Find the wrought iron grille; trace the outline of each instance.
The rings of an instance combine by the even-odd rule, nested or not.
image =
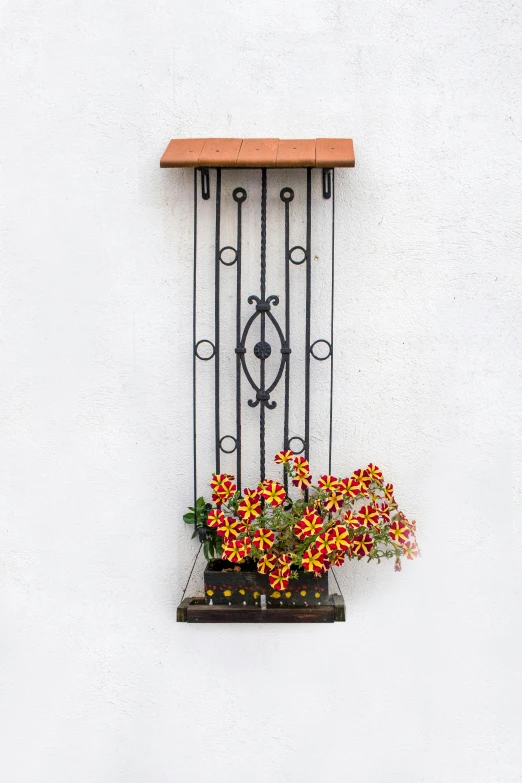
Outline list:
[[[295,190],[289,186],[280,187],[277,200],[284,223],[284,240],[272,263],[278,265],[283,283],[282,290],[274,292],[267,289],[267,200],[269,191],[276,202],[273,189],[278,183],[271,183],[273,169],[234,169],[236,178],[248,170],[248,177],[260,175],[260,250],[258,259],[244,255],[243,226],[243,210],[250,193],[241,184],[225,194],[222,187],[223,168],[194,168],[193,380],[194,499],[198,498],[198,431],[201,403],[199,398],[198,374],[202,363],[213,362],[213,439],[215,473],[222,472],[223,455],[235,455],[235,472],[238,488],[242,487],[244,448],[244,424],[256,416],[259,445],[259,478],[265,479],[267,429],[274,425],[273,412],[281,399],[283,410],[278,449],[289,449],[310,459],[311,381],[311,361],[326,362],[329,388],[329,409],[327,413],[328,448],[328,468],[331,473],[334,340],[333,329],[335,233],[335,186],[333,169],[317,170],[322,179],[313,175],[312,169],[301,170],[305,178],[305,225],[301,244],[290,245],[290,229]],[[329,262],[328,279],[330,306],[322,319],[324,331],[317,335],[312,333],[312,311],[315,302],[312,245],[312,196],[315,185],[322,188],[322,198],[328,200],[331,224],[331,243],[328,248]],[[200,334],[198,318],[198,276],[203,252],[198,244],[198,218],[201,199],[214,204],[213,217],[215,221],[213,256],[213,333]],[[224,310],[230,307],[230,302],[222,298],[224,275],[234,275],[235,311],[235,398],[234,402],[235,426],[231,431],[223,428],[222,364],[225,358],[222,336]],[[300,431],[293,433],[290,427],[291,397],[291,378],[295,357],[295,349],[291,330],[298,322],[304,329],[304,409],[299,413]],[[294,267],[301,270],[304,277],[304,302],[300,302],[296,314],[292,310],[292,271]],[[222,244],[222,220],[225,213],[230,217],[230,210],[235,217],[235,246]],[[259,267],[259,289],[245,292],[244,271],[246,262],[250,268],[257,263]],[[266,369],[270,356],[279,358],[271,375]],[[287,490],[287,473],[283,472],[284,483]],[[249,350],[248,345],[254,338],[256,343]],[[276,340],[269,340],[268,328]],[[250,392],[245,398],[244,385]],[[208,263],[203,273],[209,275]],[[247,304],[247,318],[242,315]]]

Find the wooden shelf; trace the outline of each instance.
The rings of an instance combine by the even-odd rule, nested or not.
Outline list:
[[[192,623],[329,623],[345,621],[345,605],[342,596],[335,594],[328,596],[328,602],[320,606],[268,608],[218,605],[207,605],[202,597],[193,597],[185,598],[177,608],[177,621]]]
[[[352,139],[329,138],[284,140],[275,138],[259,139],[219,138],[206,139],[171,139],[160,161],[160,166],[164,168],[181,167],[266,168],[284,168],[307,167],[320,168],[353,167],[355,163],[353,143]]]

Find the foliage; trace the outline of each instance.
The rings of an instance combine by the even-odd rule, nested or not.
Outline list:
[[[407,520],[395,501],[393,484],[385,484],[382,472],[372,463],[344,479],[322,474],[314,485],[307,460],[287,450],[276,454],[275,462],[283,466],[286,472],[285,484],[291,483],[300,490],[300,496],[292,501],[283,484],[267,478],[254,489],[238,490],[231,474],[214,474],[210,483],[213,505],[200,498],[196,502],[196,515],[193,507],[184,517],[185,522],[196,525],[193,536],[204,530],[206,559],[222,557],[233,563],[240,563],[247,557],[254,559],[260,572],[268,574],[272,587],[284,589],[290,578],[297,578],[297,568],[320,574],[333,565],[340,566],[346,558],[376,560],[394,558],[396,571],[401,571],[401,558],[413,559],[420,554],[416,540],[416,522]]]

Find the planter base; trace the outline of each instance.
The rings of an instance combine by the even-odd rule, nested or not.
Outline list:
[[[202,597],[193,597],[185,598],[177,608],[177,621],[192,623],[329,623],[345,621],[345,606],[343,598],[339,595],[333,593],[322,605],[303,607],[269,607],[264,609],[256,606],[208,605]]]

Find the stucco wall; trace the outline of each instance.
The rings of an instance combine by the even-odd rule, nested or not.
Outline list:
[[[522,780],[520,690],[520,552],[515,543],[521,433],[520,95],[521,91],[520,6],[509,1],[288,0],[187,2],[78,0],[74,3],[15,3],[2,9],[0,56],[2,79],[0,326],[1,358],[1,732],[0,777],[7,783],[183,783],[341,780],[362,783],[510,783]],[[418,520],[423,557],[396,575],[390,565],[347,565],[339,574],[347,602],[347,623],[325,627],[188,626],[174,623],[175,611],[196,548],[180,518],[190,499],[190,394],[191,202],[189,173],[159,171],[158,160],[170,137],[189,136],[354,136],[358,167],[337,176],[338,337],[335,471],[351,470],[373,460],[384,469],[407,513]]]

